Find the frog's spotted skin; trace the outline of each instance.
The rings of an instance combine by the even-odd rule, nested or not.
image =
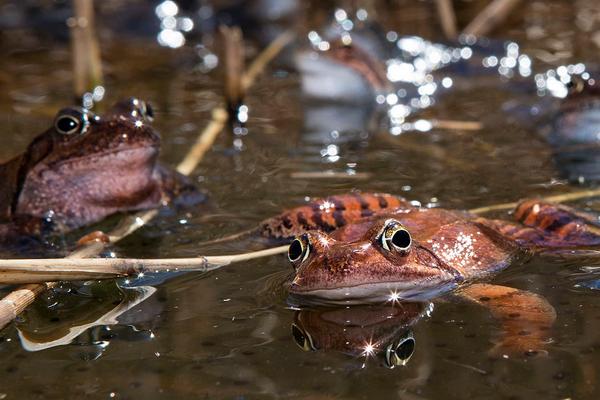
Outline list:
[[[373,215],[383,210],[394,209],[401,207],[410,207],[410,203],[399,197],[381,193],[353,193],[344,195],[332,196],[322,199],[313,200],[305,205],[286,211],[261,223],[259,230],[263,236],[275,239],[290,239],[309,230],[319,230],[325,232],[330,232],[336,229],[353,223],[359,219]]]
[[[539,199],[528,199],[519,203],[514,212],[517,223],[512,223],[500,220],[488,220],[480,217],[478,221],[495,229],[505,236],[513,240],[520,245],[533,250],[545,252],[560,249],[577,247],[582,248],[600,245],[600,228],[597,216],[577,210],[564,205],[550,203]]]

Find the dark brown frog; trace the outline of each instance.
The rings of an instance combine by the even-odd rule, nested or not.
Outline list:
[[[2,186],[0,193],[0,220],[3,224],[0,234],[4,237],[22,234],[36,235],[46,230],[63,232],[99,221],[112,213],[155,208],[184,192],[194,192],[193,186],[184,176],[161,166],[158,162],[160,137],[150,124],[153,117],[152,108],[141,100],[132,98],[117,103],[101,117],[81,108],[65,108],[57,113],[52,127],[35,138],[24,152],[0,166],[0,179]]]

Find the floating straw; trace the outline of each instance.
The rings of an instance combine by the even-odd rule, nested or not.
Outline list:
[[[177,170],[184,175],[190,174],[200,162],[206,152],[211,146],[220,131],[224,128],[227,118],[227,113],[221,104],[213,109],[212,120],[199,136],[197,141],[181,163],[177,166]],[[39,284],[29,284],[16,289],[0,300],[0,330],[11,322],[27,307],[34,301],[37,296],[48,289],[56,286],[56,282],[46,282]],[[264,68],[293,38],[292,33],[286,32],[277,38],[257,56],[256,60],[249,66],[248,73],[242,78],[246,89],[252,85],[258,75]],[[117,242],[143,226],[157,215],[158,210],[151,210],[136,213],[123,219],[119,225],[108,234],[111,243]],[[100,253],[105,247],[105,243],[95,242],[75,251],[62,261],[91,257]]]

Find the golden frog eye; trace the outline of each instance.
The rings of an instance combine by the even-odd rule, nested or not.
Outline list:
[[[385,354],[385,363],[386,367],[391,369],[397,366],[404,366],[408,363],[414,352],[415,348],[416,342],[411,332],[409,332],[396,340],[394,340],[391,344],[387,346]]]
[[[315,351],[318,349],[314,345],[313,341],[311,336],[294,323],[293,323],[291,328],[293,337],[295,342],[299,347],[305,351]]]
[[[306,235],[302,235],[302,236],[295,238],[290,245],[288,249],[288,258],[291,263],[295,265],[299,264],[307,259],[310,252],[310,246],[307,239]]]
[[[82,109],[62,109],[57,115],[54,122],[54,127],[57,132],[63,135],[83,134],[87,129],[89,122],[88,113]]]
[[[412,239],[410,234],[406,228],[396,220],[387,220],[380,236],[381,245],[384,249],[390,251],[394,250],[401,253],[405,253],[409,251],[412,243]]]

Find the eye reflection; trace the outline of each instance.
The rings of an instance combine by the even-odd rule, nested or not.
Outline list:
[[[407,365],[415,352],[416,344],[411,328],[416,323],[425,315],[428,308],[428,303],[410,303],[403,303],[402,307],[384,306],[355,306],[338,308],[322,307],[298,310],[291,325],[291,333],[294,341],[302,350],[313,352],[317,351],[342,353],[361,363],[362,367],[383,367],[389,369]]]
[[[414,352],[416,344],[413,334],[409,331],[403,336],[389,344],[386,348],[385,355],[385,366],[391,369],[397,366],[403,366],[407,365]]]
[[[302,329],[295,324],[292,324],[291,331],[295,342],[302,350],[307,351],[316,351],[316,349],[309,334],[305,333]]]

